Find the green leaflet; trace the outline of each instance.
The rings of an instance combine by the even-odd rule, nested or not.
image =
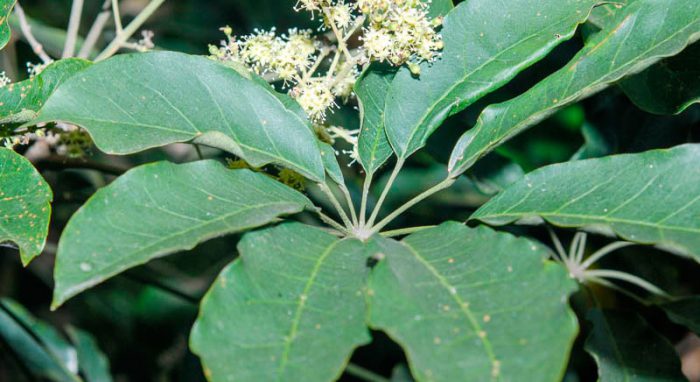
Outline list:
[[[50,188],[38,172],[27,159],[11,150],[4,148],[0,148],[0,242],[11,241],[18,245],[22,261],[25,266],[43,251],[48,231],[53,195]]]
[[[700,102],[700,52],[700,43],[695,43],[676,56],[663,60],[640,73],[622,81],[620,86],[633,103],[642,109],[651,113],[660,114],[679,114],[692,105]]]
[[[363,292],[367,271],[366,260],[372,254],[373,245],[350,239],[341,240],[318,229],[296,223],[287,223],[277,227],[246,234],[239,245],[240,258],[227,267],[220,275],[201,303],[200,314],[191,334],[191,347],[202,359],[209,381],[329,381],[337,379],[347,363],[354,348],[370,340],[365,323],[365,300]]]
[[[38,75],[29,79],[0,88],[0,124],[12,124],[28,122],[36,117],[38,112],[43,106],[46,101],[56,89],[69,78],[78,72],[83,70],[91,65],[90,61],[74,58],[57,61],[49,65]]]
[[[594,309],[589,312],[588,318],[593,324],[593,329],[585,345],[586,351],[592,355],[598,365],[599,381],[604,382],[660,382],[683,381],[687,380],[681,372],[681,364],[675,349],[666,339],[654,331],[639,315],[599,310]]]
[[[488,93],[502,86],[524,69],[541,59],[555,47],[572,36],[578,24],[584,22],[596,0],[543,0],[534,3],[530,0],[512,0],[506,4],[491,0],[472,0],[461,3],[445,17],[442,33],[445,47],[440,59],[433,63],[422,63],[420,76],[416,79],[407,68],[401,68],[391,84],[386,98],[385,113],[386,134],[398,157],[405,158],[422,147],[431,133],[450,115],[462,110]]]
[[[457,144],[452,154],[449,165],[451,174],[457,176],[465,171],[484,155],[510,138],[547,117],[561,108],[597,92],[624,77],[642,70],[663,58],[677,54],[687,45],[700,38],[700,3],[695,0],[637,0],[624,8],[607,27],[590,38],[583,49],[569,64],[517,98],[485,109],[475,127],[464,134]]]
[[[354,90],[357,96],[360,110],[361,129],[358,139],[358,149],[359,161],[368,174],[373,174],[391,157],[393,151],[386,135],[384,120],[385,99],[391,82],[396,74],[396,69],[375,64],[364,71],[356,83]]]
[[[659,305],[666,313],[672,321],[676,322],[677,324],[685,326],[700,336],[700,296],[690,296]]]
[[[441,226],[412,235],[401,242],[385,240],[380,243],[385,258],[373,269],[368,287],[369,323],[373,328],[385,331],[405,349],[414,377],[419,381],[479,381],[502,380],[533,381],[559,381],[567,363],[569,350],[577,332],[577,323],[574,315],[567,305],[568,297],[577,287],[561,267],[545,260],[548,251],[537,244],[483,227],[472,229],[457,223],[446,223]]]
[[[82,373],[85,377],[85,382],[111,382],[112,378],[110,374],[110,368],[109,361],[105,355],[100,350],[96,341],[89,333],[73,327],[67,327],[67,333],[76,350],[79,365]]]
[[[0,49],[4,48],[9,41],[11,36],[11,30],[9,24],[8,19],[17,0],[0,0]]]
[[[311,202],[301,194],[263,175],[246,170],[229,170],[215,161],[202,161],[182,165],[160,162],[135,168],[95,194],[71,219],[60,240],[54,274],[55,282],[53,309],[73,296],[123,271],[158,257],[193,248],[198,243],[221,235],[248,230],[268,223],[282,215],[297,213],[306,208],[312,208]]]
[[[172,143],[193,141],[225,150],[241,157],[256,168],[272,163],[290,168],[317,182],[324,181],[324,169],[317,141],[309,123],[284,101],[287,96],[275,94],[269,86],[243,76],[233,69],[206,58],[170,52],[157,52],[142,54],[120,55],[97,64],[71,78],[54,93],[33,123],[56,121],[71,122],[87,129],[100,149],[111,154],[126,154]]]
[[[580,228],[593,231],[613,232],[626,240],[647,244],[655,244],[665,249],[700,260],[700,168],[696,165],[700,160],[700,145],[686,145],[667,150],[655,150],[644,153],[612,156],[603,158],[572,162],[543,167],[529,174],[484,205],[471,217],[490,224],[503,225],[517,221],[538,222],[540,217],[555,225]]]

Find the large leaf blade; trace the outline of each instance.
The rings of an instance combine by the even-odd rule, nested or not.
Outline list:
[[[481,115],[476,126],[462,136],[453,151],[449,164],[450,172],[455,176],[461,174],[483,156],[510,138],[554,113],[561,108],[597,92],[626,76],[638,72],[663,58],[675,55],[700,37],[700,3],[693,0],[638,0],[625,6],[603,30],[597,33],[587,41],[585,46],[570,63],[520,96],[506,102],[486,108]]]
[[[585,348],[593,357],[598,365],[599,378],[600,382],[655,382],[686,381],[682,373],[680,360],[674,348],[666,339],[656,332],[637,314],[626,314],[618,312],[595,310],[589,312],[588,318],[593,324],[593,329],[586,343]]]
[[[360,110],[361,124],[357,148],[359,161],[368,174],[373,174],[392,156],[393,151],[386,135],[384,117],[385,99],[391,83],[396,73],[395,69],[383,67],[375,64],[366,69],[356,83],[354,90],[357,96]]]
[[[202,303],[199,317],[193,329],[191,340],[191,348],[202,358],[206,373],[211,381],[239,380],[248,381],[325,381],[338,379],[354,347],[370,341],[364,320],[365,304],[363,291],[367,270],[365,263],[371,247],[355,240],[348,239],[342,240],[315,228],[296,223],[289,223],[271,229],[247,234],[238,246],[241,257],[223,271]]]
[[[578,25],[584,22],[596,0],[547,0],[534,3],[529,0],[510,1],[506,8],[502,3],[489,0],[475,0],[461,3],[447,15],[441,32],[445,46],[440,59],[433,63],[421,65],[421,77],[415,78],[407,68],[402,68],[392,82],[386,100],[385,119],[387,134],[393,148],[399,157],[405,158],[422,147],[431,133],[450,115],[462,110],[483,96],[503,85],[523,70],[542,58],[555,47],[573,35]]]
[[[201,161],[182,165],[160,162],[139,167],[128,172],[110,185],[100,190],[72,217],[59,242],[55,271],[54,308],[73,296],[125,270],[161,256],[188,249],[207,239],[253,228],[269,223],[279,216],[299,212],[306,208],[312,208],[310,201],[301,194],[263,175],[246,170],[229,170],[215,161]]]
[[[48,231],[51,211],[52,191],[48,185],[38,172],[27,159],[13,151],[5,148],[0,148],[0,242],[11,241],[18,245],[22,261],[25,266],[43,251]]]
[[[490,224],[501,225],[517,221],[536,222],[541,218],[555,225],[615,233],[626,240],[648,244],[655,244],[665,249],[700,260],[700,195],[700,170],[697,165],[700,160],[700,145],[685,145],[667,150],[657,150],[639,154],[630,154],[552,165],[534,171],[480,208],[472,217]]]
[[[406,350],[414,377],[420,381],[510,380],[555,381],[561,378],[577,328],[575,317],[567,305],[568,296],[576,287],[562,268],[544,260],[548,252],[534,243],[482,227],[471,229],[456,223],[447,224],[410,236],[402,242],[384,241],[382,245],[385,257],[374,269],[369,282],[369,322],[372,327],[385,331]]]
[[[170,143],[194,141],[223,149],[238,155],[257,168],[272,163],[290,168],[315,181],[324,181],[324,170],[317,140],[307,120],[303,119],[294,109],[285,104],[284,95],[277,94],[267,85],[246,77],[253,74],[242,73],[207,58],[171,52],[156,52],[143,54],[121,55],[94,65],[71,78],[54,93],[33,123],[59,121],[80,125],[89,131],[98,147],[108,153],[127,154]]]

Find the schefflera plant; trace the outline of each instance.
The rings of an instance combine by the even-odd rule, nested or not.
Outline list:
[[[700,3],[694,0],[632,0],[602,7],[596,0],[513,0],[505,4],[488,0],[469,0],[455,7],[448,1],[434,1],[427,7],[411,0],[323,1],[306,0],[296,6],[319,16],[336,43],[335,49],[320,45],[298,30],[281,37],[264,31],[239,40],[226,28],[227,42],[210,50],[215,59],[168,52],[121,55],[78,71],[54,90],[31,125],[60,121],[84,127],[104,153],[124,155],[181,141],[215,147],[241,158],[253,169],[269,166],[302,175],[328,198],[317,205],[306,196],[263,173],[246,168],[232,170],[211,159],[182,164],[159,162],[137,167],[96,193],[72,218],[60,239],[55,270],[54,309],[74,296],[123,271],[221,235],[248,231],[238,245],[239,257],[223,270],[203,300],[191,337],[191,349],[201,357],[207,377],[213,381],[328,381],[340,377],[354,349],[371,341],[369,329],[384,331],[404,349],[414,378],[420,381],[560,381],[579,325],[567,301],[579,284],[597,283],[629,293],[618,281],[640,286],[666,303],[670,296],[639,277],[614,270],[592,269],[599,259],[634,241],[700,260],[700,171],[700,146],[688,145],[665,150],[568,162],[538,169],[505,189],[471,216],[476,228],[456,222],[386,231],[386,227],[409,208],[455,183],[477,161],[510,138],[558,110],[682,51],[700,37]],[[442,181],[382,217],[382,207],[408,158],[425,146],[430,135],[448,118],[505,84],[573,35],[580,24],[589,21],[594,27],[581,50],[568,64],[516,98],[485,108],[477,124],[458,141]],[[595,326],[586,348],[597,359],[602,380],[648,374],[663,380],[681,379],[678,359],[663,337],[638,334],[649,325],[636,316],[624,319],[611,312],[592,310],[588,317]],[[578,233],[568,251],[553,234],[554,252],[533,239],[497,231],[478,222],[501,226],[515,222],[554,225],[620,236],[620,240],[585,258],[586,235]],[[358,135],[325,127],[323,122],[350,77],[363,121]],[[46,217],[51,196],[29,165],[10,150],[1,150],[3,171],[24,173],[41,195],[21,209]],[[361,195],[352,195],[336,158],[333,138],[349,140],[366,177]],[[406,11],[439,30],[439,35],[426,32],[428,49],[399,32]],[[374,177],[392,157],[395,165],[375,203],[369,203]],[[2,240],[24,241],[23,220],[6,217]],[[269,53],[295,42],[305,43],[306,53],[286,62]],[[22,251],[26,263],[42,249],[32,244],[47,228],[43,219]],[[295,222],[292,216],[305,211],[316,214],[318,225]],[[685,322],[681,301],[664,305],[678,321]],[[347,42],[361,30],[365,50],[352,51]],[[291,95],[280,94],[266,81],[281,80]],[[618,339],[642,345],[620,349]],[[429,22],[444,13],[443,23]],[[315,73],[328,64],[324,77]]]

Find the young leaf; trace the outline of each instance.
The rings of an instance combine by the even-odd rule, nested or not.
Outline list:
[[[358,142],[359,161],[368,174],[373,174],[391,157],[393,151],[386,135],[384,120],[384,110],[386,95],[397,70],[375,64],[366,69],[356,83],[354,90],[357,96],[360,110],[361,126]]]
[[[676,322],[677,324],[685,326],[700,336],[700,296],[692,296],[683,298],[659,305],[666,313],[672,321]]]
[[[12,301],[3,299],[0,303],[0,337],[27,367],[33,375],[57,382],[72,381],[76,382],[81,381],[74,371],[77,367],[77,361],[73,352],[71,363],[67,363],[66,351],[73,351],[69,344],[60,338],[59,334],[51,327],[46,324],[37,321],[20,305]]]
[[[71,78],[54,93],[33,123],[56,121],[67,122],[82,126],[88,130],[99,148],[111,154],[127,154],[170,143],[194,141],[235,153],[257,168],[272,163],[290,168],[315,181],[324,181],[324,169],[316,138],[308,122],[280,99],[288,96],[274,94],[268,85],[248,78],[235,70],[206,58],[170,52],[157,52],[142,54],[120,55],[94,65]]]
[[[49,65],[39,74],[29,79],[0,88],[0,124],[17,123],[23,123],[31,120],[36,117],[38,112],[51,95],[62,83],[75,74],[91,65],[90,61],[74,58],[57,61]]]
[[[683,381],[687,380],[681,372],[681,366],[679,358],[673,346],[663,337],[657,333],[637,314],[626,314],[609,311],[591,310],[587,319],[593,323],[593,329],[586,343],[585,348],[593,357],[598,365],[599,381],[604,382],[615,382],[619,381],[634,382],[657,382]]]
[[[634,104],[648,112],[656,114],[679,114],[692,105],[700,102],[700,52],[700,43],[695,43],[678,55],[659,62],[646,70],[625,80],[620,83],[621,88]]]
[[[266,224],[283,215],[296,213],[312,206],[309,200],[301,194],[263,175],[246,170],[229,170],[215,161],[202,161],[182,165],[160,162],[139,167],[128,172],[110,185],[100,190],[72,217],[60,240],[54,274],[55,282],[53,309],[71,297],[123,271],[149,261],[178,251],[191,249],[200,242],[222,235],[246,230]]]
[[[385,117],[387,135],[395,152],[400,157],[405,158],[422,147],[429,136],[450,115],[462,110],[488,93],[502,86],[524,69],[541,59],[555,47],[572,36],[579,24],[585,21],[596,0],[544,0],[534,3],[529,0],[512,0],[505,6],[501,2],[489,0],[472,0],[461,3],[445,17],[444,24],[441,32],[445,46],[440,59],[433,63],[422,64],[420,76],[416,79],[407,68],[401,68],[391,84],[386,98]]]
[[[700,260],[700,168],[696,165],[700,160],[700,145],[686,145],[667,150],[657,150],[639,154],[622,155],[553,165],[536,170],[497,196],[477,211],[472,218],[496,225],[504,225],[516,221],[535,222],[542,218],[553,224],[568,227],[577,227],[594,231],[611,231],[626,240],[648,244],[656,244],[665,249]]]
[[[456,145],[449,163],[450,172],[455,176],[462,173],[487,153],[510,138],[549,116],[561,108],[597,92],[624,77],[642,70],[663,58],[677,54],[687,45],[700,37],[700,2],[693,0],[637,0],[623,8],[608,27],[597,33],[587,41],[585,46],[569,64],[517,98],[485,109],[475,127],[465,133]]]
[[[567,305],[568,297],[577,287],[561,267],[545,260],[548,251],[534,243],[483,227],[472,229],[457,223],[447,223],[410,236],[400,243],[386,240],[381,244],[385,258],[373,269],[368,288],[369,322],[372,327],[386,332],[405,349],[414,377],[420,381],[485,381],[494,380],[559,381],[566,365],[570,348],[577,332],[576,318]]]
[[[8,19],[17,0],[0,0],[0,49],[4,48],[9,41],[11,36],[11,30],[8,21]]]
[[[240,259],[236,260],[223,271],[202,302],[199,316],[191,334],[191,347],[202,359],[209,381],[328,381],[337,379],[347,363],[354,348],[368,342],[369,338],[365,323],[365,303],[363,291],[367,271],[366,260],[372,253],[372,245],[349,239],[341,240],[318,229],[296,223],[289,223],[273,228],[247,234],[239,245]]]
[[[27,159],[13,151],[5,148],[0,148],[0,242],[9,241],[16,243],[19,249],[22,262],[25,266],[43,251],[47,235],[51,211],[52,192],[50,188],[38,172]]]

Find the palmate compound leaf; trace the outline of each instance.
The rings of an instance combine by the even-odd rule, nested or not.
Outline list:
[[[9,41],[11,36],[11,30],[8,21],[8,19],[17,0],[0,0],[0,49],[4,48]]]
[[[547,55],[554,47],[572,37],[578,25],[584,22],[598,0],[511,0],[506,3],[490,0],[473,0],[460,3],[445,18],[441,32],[445,46],[440,57],[436,62],[422,64],[420,76],[416,78],[407,67],[399,70],[389,87],[385,102],[384,117],[387,135],[392,147],[400,158],[405,158],[422,147],[430,135],[450,115],[462,110],[482,97],[503,85],[523,70]]]
[[[525,223],[538,223],[542,219],[559,226],[579,228],[590,231],[616,234],[626,240],[647,244],[654,244],[662,248],[700,261],[700,166],[700,145],[683,145],[672,149],[651,151],[639,154],[630,154],[551,165],[534,171],[498,195],[474,213],[471,219],[477,219],[493,225],[503,225],[518,221]]]
[[[57,61],[49,65],[39,74],[29,79],[0,88],[0,126],[6,124],[17,124],[27,122],[36,117],[38,112],[43,106],[52,93],[65,81],[78,72],[83,70],[91,65],[90,61],[74,58]]]
[[[288,381],[323,382],[337,379],[347,363],[354,348],[370,340],[365,322],[365,301],[364,290],[368,269],[366,265],[367,258],[376,252],[376,246],[370,241],[367,245],[353,239],[339,239],[319,229],[297,223],[286,223],[276,227],[246,234],[239,245],[240,258],[224,269],[201,303],[199,317],[193,329],[190,342],[192,350],[202,358],[206,376],[212,381]]]
[[[568,306],[568,297],[577,287],[562,267],[546,260],[548,251],[535,243],[483,227],[472,229],[457,223],[446,223],[441,226],[414,234],[400,242],[386,240],[380,243],[383,258],[371,273],[368,289],[369,321],[371,327],[384,331],[405,349],[414,377],[419,381],[559,381],[567,364],[569,351],[578,328],[575,316]]]
[[[94,65],[68,80],[50,98],[33,123],[56,121],[72,123],[86,128],[99,148],[108,153],[126,154],[172,143],[193,141],[225,150],[238,155],[256,168],[272,163],[290,168],[315,181],[321,182],[326,177],[317,140],[308,122],[287,102],[293,102],[289,97],[275,93],[271,87],[252,78],[252,74],[244,73],[206,58],[171,52],[154,52],[142,54],[120,55]]]
[[[261,226],[283,215],[296,213],[314,207],[306,197],[264,175],[247,170],[229,170],[215,161],[200,161],[182,165],[160,162],[139,167],[128,172],[110,185],[98,191],[70,220],[60,239],[54,275],[55,283],[53,307],[57,307],[71,297],[125,270],[172,253],[193,248],[197,244],[208,239]]]
[[[43,178],[27,159],[10,149],[0,148],[0,242],[10,241],[15,243],[19,248],[22,263],[26,265],[43,251],[48,231],[51,211],[52,191]]]
[[[679,53],[689,44],[700,38],[700,3],[696,0],[636,0],[623,8],[605,28],[586,41],[586,45],[570,63],[520,96],[509,101],[487,107],[481,115],[475,127],[465,133],[460,139],[451,156],[449,167],[451,174],[456,177],[464,172],[483,156],[510,138],[549,116],[563,107],[602,90],[626,76],[638,72],[662,59]]]
[[[593,329],[585,345],[586,351],[592,355],[598,366],[599,382],[656,382],[687,381],[681,371],[681,362],[674,348],[666,339],[656,332],[638,315],[634,313],[624,313],[594,309],[589,312],[588,319],[593,325]]]

